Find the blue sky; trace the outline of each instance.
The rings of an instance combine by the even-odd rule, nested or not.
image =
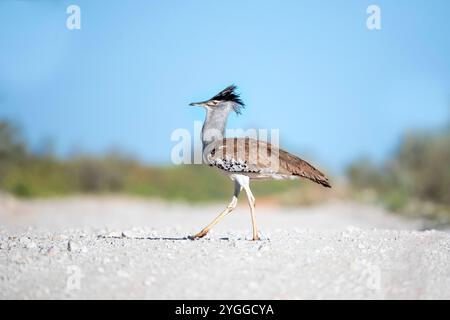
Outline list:
[[[247,107],[242,116],[230,115],[229,128],[279,128],[282,147],[338,172],[355,158],[365,155],[381,160],[394,150],[402,134],[413,128],[437,128],[445,124],[450,116],[450,2],[417,0],[378,1],[233,1],[110,1],[17,1],[1,0],[0,5],[0,117],[14,120],[22,126],[26,136],[36,148],[46,138],[53,139],[58,153],[63,156],[77,149],[100,153],[112,147],[119,147],[149,163],[170,163],[170,151],[174,144],[169,137],[175,128],[193,129],[193,121],[204,119],[204,110],[187,107],[188,102],[207,99],[231,83],[238,85]],[[382,30],[370,32],[366,27],[366,9],[371,3],[381,7]],[[66,7],[75,3],[81,7],[81,30],[67,30],[66,25]]]

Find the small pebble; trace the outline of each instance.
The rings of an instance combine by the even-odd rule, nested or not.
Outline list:
[[[37,247],[36,243],[32,241],[28,243],[28,245],[27,243],[25,247],[28,249],[33,249]]]
[[[69,239],[67,247],[68,251],[74,252],[76,251],[80,251],[81,249],[80,245],[77,242],[70,240]]]
[[[124,278],[128,278],[129,276],[129,275],[126,271],[120,270],[118,272],[117,270],[117,275],[120,277]]]

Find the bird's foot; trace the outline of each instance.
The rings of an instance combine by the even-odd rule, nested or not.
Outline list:
[[[257,235],[254,235],[252,240],[255,241],[259,241],[260,239],[261,238]]]
[[[192,236],[188,236],[188,239],[193,240],[202,238],[209,232],[205,231],[207,232],[204,231],[202,231]]]

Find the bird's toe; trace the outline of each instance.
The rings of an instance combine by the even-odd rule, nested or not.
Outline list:
[[[193,240],[199,239],[204,237],[205,235],[206,237],[207,232],[200,232],[194,235],[188,236],[188,239]]]

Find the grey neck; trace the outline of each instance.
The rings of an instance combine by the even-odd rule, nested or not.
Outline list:
[[[202,137],[203,151],[211,143],[217,140],[225,138],[225,131],[229,110],[226,108],[218,108],[216,109],[207,109],[206,117],[205,121],[203,125],[201,139]]]

